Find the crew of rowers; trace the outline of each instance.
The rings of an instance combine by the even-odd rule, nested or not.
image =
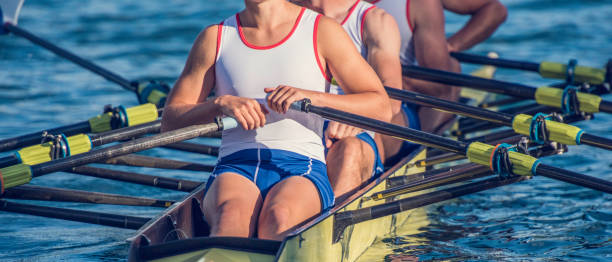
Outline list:
[[[340,123],[327,121],[315,115],[289,110],[290,103],[307,98],[316,106],[328,107],[428,132],[437,132],[452,119],[452,115],[390,99],[383,86],[412,91],[455,101],[459,98],[459,88],[402,77],[401,65],[415,65],[442,70],[460,72],[459,63],[449,56],[449,51],[465,50],[488,38],[506,18],[506,8],[496,0],[382,0],[369,2],[356,0],[245,0],[245,9],[220,23],[205,28],[195,40],[183,71],[168,97],[162,122],[162,130],[166,131],[192,125],[212,122],[216,116],[231,116],[237,120],[240,127],[223,131],[218,163],[208,181],[203,204],[204,215],[213,236],[253,237],[280,240],[304,221],[332,207],[337,199],[342,199],[398,162],[419,146]],[[468,14],[472,17],[461,30],[447,40],[444,27],[444,9],[460,14]],[[208,98],[213,89],[217,97]]]

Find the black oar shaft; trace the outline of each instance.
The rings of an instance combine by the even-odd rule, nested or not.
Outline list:
[[[36,132],[16,137],[4,139],[0,140],[0,152],[3,152],[16,149],[27,146],[40,143],[42,139],[43,130],[40,132]],[[50,134],[58,135],[58,134],[62,133],[69,136],[81,133],[89,133],[91,130],[90,125],[88,121],[84,121],[78,123],[46,130]]]
[[[399,136],[404,139],[418,143],[427,146],[441,149],[459,154],[465,154],[467,146],[466,143],[439,136],[425,132],[403,127],[353,114],[348,113],[330,108],[319,107],[315,106],[309,106],[308,110],[327,119],[348,124],[365,129],[374,131],[381,134],[392,136]]]
[[[137,197],[119,195],[87,191],[75,190],[47,187],[28,185],[24,185],[8,189],[2,196],[4,198],[33,200],[50,201],[73,202],[97,204],[126,205],[135,206],[168,207],[174,203],[174,201]]]
[[[499,93],[512,96],[517,96],[530,99],[534,99],[536,88],[525,85],[500,81],[491,79],[482,78],[450,72],[425,68],[416,66],[402,66],[403,75],[423,80],[445,84],[459,86],[465,86],[475,88],[486,91],[495,93]]]
[[[104,161],[102,163],[116,165],[132,166],[153,168],[166,169],[186,170],[191,171],[196,171],[211,172],[214,168],[214,166],[195,163],[175,160],[132,154],[113,158]]]
[[[190,192],[197,188],[202,182],[170,178],[157,176],[147,175],[136,173],[87,166],[79,166],[66,171],[70,173],[88,176],[119,181],[143,185],[179,191]]]
[[[293,109],[314,113],[327,119],[344,123],[379,133],[385,135],[393,136],[415,142],[416,143],[463,155],[468,155],[468,148],[471,152],[471,161],[490,166],[490,162],[485,163],[484,159],[490,157],[486,155],[489,150],[494,150],[493,146],[477,142],[469,144],[465,142],[457,141],[431,134],[400,126],[380,121],[325,107],[318,107],[310,104],[310,101],[304,100],[299,103],[291,105]],[[538,165],[534,173],[533,168],[537,163],[537,159],[518,153],[517,157],[523,158],[524,160],[518,159],[511,163],[529,170],[524,175],[531,173],[534,175],[540,175],[537,169],[542,168],[542,175],[553,178],[558,178],[563,181],[577,185],[586,187],[608,193],[612,193],[612,183],[603,180],[556,168],[548,167],[542,164]],[[596,181],[603,185],[595,186],[588,180]]]
[[[0,158],[0,168],[18,164],[22,162],[14,155],[10,155],[8,156],[7,156]]]
[[[183,151],[202,154],[210,155],[214,156],[218,156],[219,152],[219,147],[199,144],[186,142],[180,142],[172,144],[163,146],[165,148]]]
[[[581,186],[607,193],[612,194],[612,182],[597,178],[558,168],[556,167],[541,164],[536,167],[536,175],[540,175],[562,181],[572,184]]]
[[[514,83],[482,78],[450,72],[437,70],[415,66],[402,66],[402,70],[403,74],[409,77],[434,82],[450,85],[471,87],[477,89],[485,91],[530,99],[535,99],[535,96],[537,88],[530,86]],[[597,111],[601,112],[612,113],[612,102],[608,101],[600,101],[598,107]]]
[[[161,123],[160,119],[155,121],[135,126],[113,130],[97,134],[91,135],[92,146],[98,146],[120,141],[125,140],[136,138],[140,136],[148,134],[159,133],[161,127]]]
[[[129,229],[138,229],[151,219],[149,218],[138,217],[103,213],[54,207],[49,207],[25,204],[18,203],[0,200],[0,210],[10,212],[33,215],[37,216],[67,220],[101,225]]]
[[[607,138],[598,136],[596,136],[589,134],[585,133],[580,137],[581,144],[585,144],[602,148],[610,150],[612,150],[612,139]]]
[[[390,97],[396,99],[429,107],[440,109],[447,112],[459,114],[470,117],[484,120],[504,125],[511,125],[513,117],[512,115],[501,113],[467,105],[420,94],[388,87],[384,87]]]
[[[27,39],[32,42],[54,53],[59,56],[69,60],[89,70],[94,73],[99,75],[112,82],[113,82],[130,91],[137,92],[136,87],[132,85],[130,81],[118,75],[103,68],[92,62],[80,57],[73,53],[41,38],[21,28],[10,23],[5,23],[4,28],[17,35]]]
[[[209,123],[211,124],[196,125],[164,133],[159,134],[155,136],[141,138],[120,144],[100,149],[96,149],[89,152],[64,158],[41,164],[31,166],[32,176],[35,177],[55,172],[69,169],[73,167],[101,161],[111,158],[129,154],[160,146],[178,142],[198,137],[204,134],[220,130],[220,125],[216,123]]]
[[[450,55],[458,60],[458,61],[466,63],[485,65],[490,65],[503,68],[514,69],[536,72],[539,72],[540,64],[538,63],[510,60],[498,58],[490,58],[486,56],[476,55],[464,53],[452,52],[451,51]]]

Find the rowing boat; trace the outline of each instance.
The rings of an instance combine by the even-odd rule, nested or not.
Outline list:
[[[425,172],[425,166],[416,164],[427,157],[427,147],[420,147],[383,174],[360,188],[350,196],[338,201],[333,208],[307,221],[296,229],[283,241],[275,241],[250,238],[224,237],[210,237],[208,225],[203,217],[202,202],[204,195],[205,185],[200,186],[179,202],[173,205],[139,229],[134,236],[128,239],[130,243],[129,261],[358,261],[361,255],[378,239],[390,234],[397,234],[400,229],[404,235],[407,225],[412,228],[419,223],[426,222],[424,209],[415,209],[411,211],[383,217],[343,228],[335,227],[334,216],[342,212],[352,211],[378,204],[374,201],[368,200],[370,193],[384,191],[392,186],[386,182],[388,178],[413,175]],[[489,98],[484,92],[466,89],[462,93],[463,97],[468,97],[474,102],[480,102]],[[492,66],[484,66],[472,74],[491,78],[495,70]],[[400,197],[404,198],[412,195],[408,194]]]

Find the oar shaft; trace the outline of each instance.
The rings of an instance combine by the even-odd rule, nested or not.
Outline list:
[[[402,66],[403,74],[409,77],[428,81],[457,86],[465,86],[485,91],[531,99],[536,99],[536,91],[540,90],[544,90],[538,103],[555,105],[556,103],[558,108],[562,101],[555,102],[547,101],[549,99],[561,99],[558,93],[550,92],[553,88],[540,87],[540,88],[514,83],[482,78],[450,72],[437,70],[415,66]],[[578,98],[582,97],[588,102],[585,109],[592,110],[587,112],[601,112],[612,113],[612,102],[608,101],[598,101],[602,99],[596,96],[578,92]]]
[[[528,71],[537,72],[539,73],[540,64],[531,62],[510,60],[498,58],[490,58],[486,56],[476,55],[464,53],[452,52],[451,51],[450,55],[458,60],[458,61],[466,63],[485,65],[490,65],[503,68],[523,70]]]
[[[155,136],[142,138],[105,148],[93,150],[89,152],[60,159],[50,162],[31,166],[32,175],[36,177],[54,172],[66,170],[76,166],[79,166],[100,161],[111,158],[129,154],[160,146],[178,142],[198,137],[204,134],[220,130],[220,125],[216,123],[209,123],[211,124],[196,125],[160,134]]]
[[[134,154],[129,155],[121,156],[109,159],[102,162],[102,163],[107,164],[117,165],[132,166],[153,168],[166,169],[180,170],[197,171],[210,172],[214,170],[214,166],[182,161],[153,157]]]
[[[597,178],[558,168],[556,167],[541,164],[536,167],[536,175],[540,175],[562,181],[572,184],[589,188],[610,194],[612,194],[612,182]]]
[[[74,202],[85,203],[138,206],[163,207],[162,208],[168,207],[174,203],[174,201],[137,197],[119,195],[87,191],[76,190],[28,185],[22,185],[7,190],[2,197],[6,198],[19,199],[49,201]]]
[[[168,145],[162,147],[166,148],[176,150],[184,151],[194,153],[205,154],[207,155],[218,156],[219,152],[219,147],[199,144],[186,142],[179,142],[177,143],[172,144]]]
[[[417,104],[428,107],[431,107],[452,113],[459,114],[473,118],[475,118],[503,125],[511,125],[513,117],[512,115],[502,113],[488,110],[463,104],[437,98],[412,92],[397,89],[388,87],[384,87],[391,98]]]
[[[150,134],[159,133],[161,127],[161,123],[160,119],[155,121],[135,126],[108,131],[101,133],[95,134],[90,136],[93,147],[108,144],[114,142],[135,138],[143,135]]]
[[[584,144],[602,148],[610,150],[612,150],[612,139],[607,138],[598,136],[595,136],[587,133],[583,133],[580,139],[582,145],[583,144]]]
[[[16,137],[4,139],[0,140],[0,152],[3,152],[16,149],[27,146],[40,143],[42,139],[43,130],[40,132],[36,132]],[[56,135],[62,133],[68,136],[74,135],[80,133],[88,133],[92,130],[88,121],[84,121],[78,123],[46,130],[50,134]]]
[[[66,171],[70,173],[88,176],[119,181],[143,185],[179,191],[190,192],[196,189],[202,182],[162,177],[122,171],[86,166],[79,166]]]
[[[307,107],[309,111],[330,120],[341,122],[389,136],[398,136],[404,139],[427,146],[441,149],[455,153],[465,155],[467,144],[463,142],[450,139],[425,132],[412,129],[405,127],[399,126],[384,122],[337,110],[331,108],[312,106]]]
[[[536,89],[530,86],[514,83],[505,82],[491,79],[482,78],[450,72],[414,66],[402,66],[403,75],[423,80],[457,86],[465,86],[479,89],[484,91],[531,99],[533,99],[535,95]]]
[[[29,32],[28,31],[10,23],[6,23],[4,26],[5,29],[34,43],[54,53],[59,56],[69,60],[89,70],[94,73],[99,75],[112,82],[113,82],[130,91],[137,92],[136,87],[133,86],[130,81],[118,75],[103,68],[92,62],[80,57],[75,54],[68,51]]]
[[[10,212],[33,215],[37,216],[67,220],[101,225],[129,229],[138,229],[151,219],[148,218],[110,214],[105,213],[77,210],[61,208],[40,206],[17,203],[1,200],[0,201],[0,210]]]

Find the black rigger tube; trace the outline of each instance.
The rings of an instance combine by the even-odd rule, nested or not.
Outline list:
[[[561,94],[557,91],[559,89],[542,87],[538,88],[521,84],[482,78],[445,71],[437,70],[415,66],[402,66],[402,71],[405,76],[428,81],[456,86],[465,86],[485,91],[530,99],[534,99],[539,103],[546,103],[546,105],[560,107]],[[603,112],[612,113],[612,102],[602,100],[594,95],[577,92],[577,95],[580,102],[580,109],[584,112],[582,103],[589,103],[589,105],[584,107],[588,113]],[[540,89],[544,90],[540,99],[536,99],[536,92]]]
[[[315,114],[327,119],[340,122],[375,132],[399,138],[423,145],[436,148],[458,154],[467,155],[470,161],[484,165],[489,165],[490,154],[494,147],[490,145],[478,142],[469,143],[458,141],[405,127],[396,125],[325,107],[319,107],[313,105],[306,99],[292,105],[292,109]],[[541,163],[535,158],[515,152],[510,152],[512,161],[512,168],[514,172],[520,172],[523,176],[539,175],[567,182],[573,184],[612,194],[612,182],[561,169],[551,167]],[[551,175],[552,171],[556,174]]]

